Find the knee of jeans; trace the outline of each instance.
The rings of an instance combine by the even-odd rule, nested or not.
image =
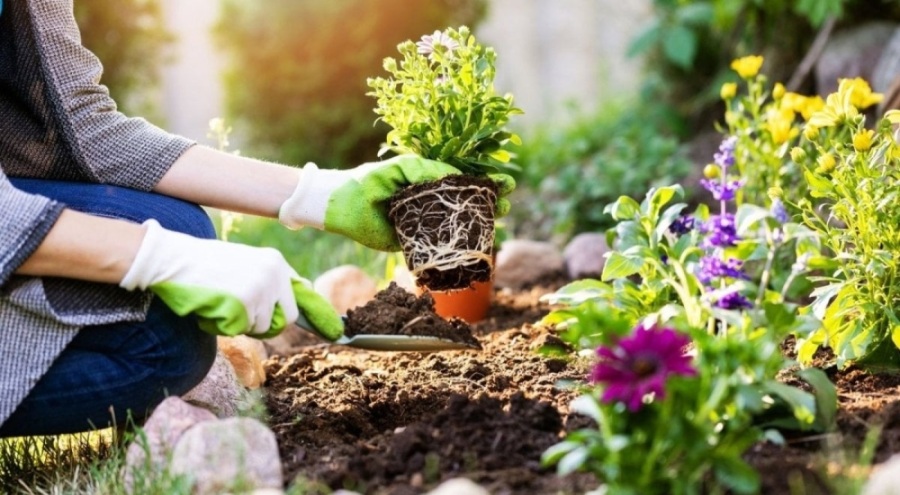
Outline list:
[[[178,201],[171,204],[166,207],[154,212],[153,218],[157,220],[164,228],[200,238],[211,239],[217,238],[215,228],[209,216],[203,208],[194,204]]]
[[[197,329],[192,344],[180,347],[177,353],[171,357],[187,365],[180,367],[182,373],[176,381],[178,383],[172,383],[169,388],[169,394],[180,395],[187,392],[196,386],[206,377],[213,365],[217,354],[217,341],[215,336]]]

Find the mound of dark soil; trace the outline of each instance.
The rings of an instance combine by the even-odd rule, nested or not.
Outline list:
[[[345,322],[345,335],[350,336],[361,334],[432,336],[466,344],[475,349],[481,349],[479,341],[473,336],[471,327],[463,320],[456,318],[447,321],[434,312],[434,301],[431,295],[426,293],[418,297],[392,282],[388,288],[378,293],[373,300],[359,308],[348,310]]]

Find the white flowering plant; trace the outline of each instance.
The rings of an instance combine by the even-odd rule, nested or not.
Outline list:
[[[521,144],[519,136],[505,128],[511,116],[523,113],[513,103],[512,95],[497,95],[494,86],[496,55],[495,49],[480,44],[468,28],[464,26],[458,29],[450,28],[427,35],[417,42],[407,41],[397,46],[402,58],[385,58],[383,66],[390,76],[370,78],[366,81],[371,89],[368,94],[378,100],[375,112],[381,120],[392,128],[380,153],[392,151],[398,154],[410,153],[451,164],[466,174],[485,175],[491,172],[517,170],[511,162],[510,146]]]

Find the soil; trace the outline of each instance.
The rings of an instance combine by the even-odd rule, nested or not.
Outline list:
[[[445,320],[436,313],[433,297],[427,293],[417,296],[401,288],[393,282],[384,290],[379,292],[373,300],[359,308],[348,310],[345,322],[345,335],[351,337],[360,334],[371,334],[425,336],[431,336],[466,344],[475,349],[481,349],[481,343],[473,336],[471,327],[463,320],[456,318]]]
[[[476,481],[493,494],[577,494],[597,487],[596,479],[584,473],[559,478],[553,470],[540,467],[541,452],[560,440],[565,431],[591,425],[585,417],[569,414],[568,404],[578,394],[567,384],[584,376],[589,363],[536,352],[546,345],[565,346],[549,329],[536,323],[551,309],[539,301],[539,297],[562,286],[564,279],[517,291],[498,290],[487,319],[470,327],[482,346],[482,350],[429,353],[382,353],[316,345],[299,348],[295,354],[271,358],[267,363],[268,381],[265,387],[272,428],[278,438],[286,480],[302,479],[335,489],[346,488],[368,494],[423,494],[444,480],[462,476]],[[874,462],[882,462],[900,450],[900,375],[875,375],[852,369],[839,371],[827,370],[839,389],[840,411],[834,433],[789,437],[785,447],[763,442],[750,449],[745,457],[762,475],[764,494],[836,494],[836,476],[867,477],[868,468],[859,465],[860,451],[871,428],[879,426]]]
[[[476,282],[485,282],[491,279],[494,242],[494,211],[497,198],[497,186],[488,178],[464,175],[452,175],[436,181],[412,185],[402,190],[391,198],[388,209],[390,218],[400,239],[404,257],[418,284],[435,291],[462,289],[470,287]]]

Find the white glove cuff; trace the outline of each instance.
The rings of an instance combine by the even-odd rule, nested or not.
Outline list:
[[[329,197],[346,179],[340,176],[336,171],[319,169],[314,163],[308,162],[301,171],[298,183],[292,195],[282,205],[279,210],[279,221],[288,228],[295,229],[307,226],[323,229]]]
[[[146,220],[142,225],[146,227],[146,232],[134,260],[119,285],[126,290],[145,289],[154,282],[156,267],[155,259],[159,254],[160,249],[165,247],[167,243],[161,241],[166,232],[155,219]]]

